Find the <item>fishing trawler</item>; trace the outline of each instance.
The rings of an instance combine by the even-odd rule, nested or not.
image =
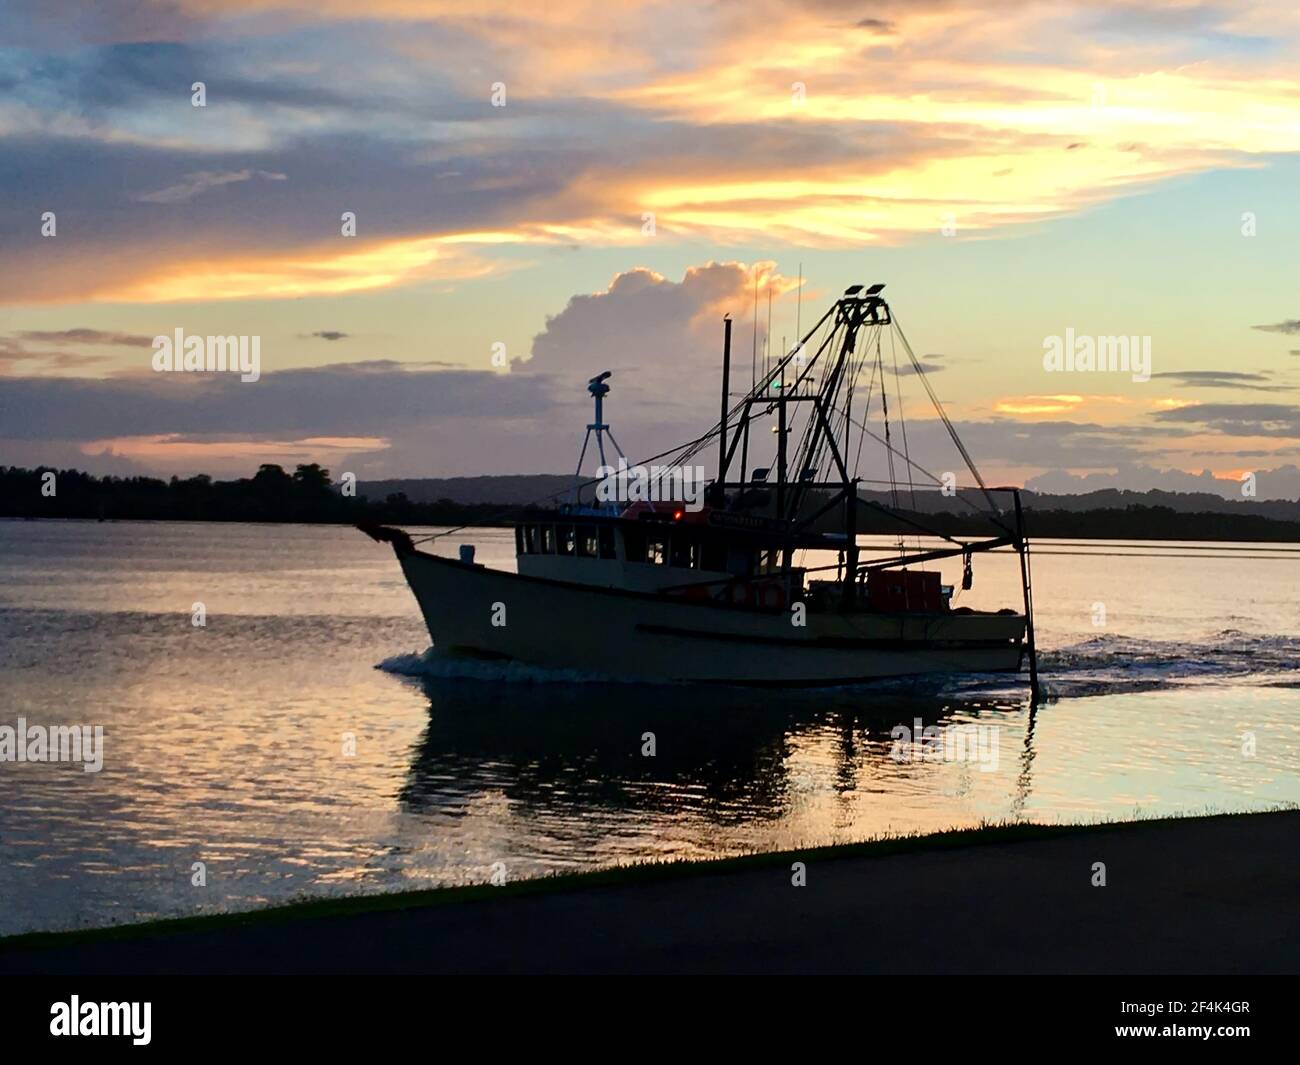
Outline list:
[[[784,357],[774,360],[739,398],[730,394],[732,321],[724,318],[721,418],[705,435],[663,454],[650,472],[651,488],[684,483],[690,460],[717,442],[717,475],[697,493],[651,490],[629,498],[627,460],[604,418],[608,371],[587,383],[596,408],[578,462],[579,476],[592,438],[601,464],[596,479],[579,486],[568,500],[530,510],[515,524],[516,571],[475,563],[473,546],[464,545],[456,559],[420,549],[427,540],[390,526],[360,525],[370,537],[391,545],[423,614],[437,654],[514,662],[625,680],[816,686],[921,674],[1019,672],[1028,657],[1034,698],[1037,693],[1028,548],[1018,490],[989,488],[975,467],[876,285],[850,287]],[[850,446],[872,438],[885,446],[891,476],[897,460],[907,464],[909,492],[917,492],[905,433],[901,449],[893,444],[881,340],[886,333],[901,340],[902,349],[978,486],[993,534],[964,539],[928,528],[914,506],[904,508],[895,478],[884,502],[849,467]],[[972,555],[1001,549],[1019,553],[1023,606],[992,611],[952,607],[952,590],[929,565],[960,556],[964,565],[963,587],[969,587]],[[903,527],[941,538],[942,546],[908,551],[901,538],[878,558],[860,544],[861,514],[889,515]],[[775,420],[774,464],[751,468],[750,455],[758,451],[757,427]],[[884,436],[867,426],[874,398],[884,416]],[[619,468],[607,465],[606,441],[618,452]],[[1011,493],[1013,507],[998,507],[994,494]]]

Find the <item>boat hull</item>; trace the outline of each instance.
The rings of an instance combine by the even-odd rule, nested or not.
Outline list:
[[[778,685],[832,685],[919,674],[1006,672],[1020,669],[1025,622],[1022,615],[974,613],[808,613],[802,626],[792,610],[762,610],[541,579],[412,551],[398,553],[403,571],[421,609],[437,653],[521,662],[549,669],[567,669],[626,680]]]

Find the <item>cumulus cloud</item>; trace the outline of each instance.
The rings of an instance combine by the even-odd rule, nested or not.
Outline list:
[[[755,345],[761,354],[766,338],[766,304],[769,289],[780,314],[786,310],[782,301],[798,283],[775,272],[773,263],[712,262],[689,268],[677,282],[642,267],[618,274],[605,291],[572,297],[560,313],[547,319],[545,327],[532,341],[530,366],[571,383],[577,393],[592,375],[611,369],[618,404],[690,410],[705,418],[717,410],[725,313],[733,316],[733,381],[749,380],[744,371]],[[756,336],[750,324],[757,283],[760,314]]]

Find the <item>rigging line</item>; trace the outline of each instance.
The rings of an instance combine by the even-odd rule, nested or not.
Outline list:
[[[1196,559],[1213,559],[1239,561],[1231,555],[1191,556],[1172,552],[1164,554],[1128,554],[1116,552],[1100,553],[1053,550],[1036,546],[1042,541],[1035,541],[1034,555],[1046,554],[1064,557],[1093,558],[1117,557],[1124,558],[1165,558],[1181,560]],[[1017,554],[1013,545],[985,550],[985,555],[1013,555]],[[1274,556],[1253,556],[1248,561],[1295,561],[1291,558],[1283,555]],[[896,560],[894,556],[886,556],[878,559],[873,557],[870,562],[875,562]],[[815,549],[829,553],[830,548],[819,548]],[[959,556],[954,552],[954,558]]]
[[[963,491],[973,491],[973,489],[955,489],[952,498],[957,499],[987,519],[991,523],[1010,535],[1011,531],[999,518],[1002,511],[994,506],[992,513],[981,508],[962,494]],[[917,462],[906,458],[910,466],[928,478],[937,486],[942,486],[942,480]],[[881,437],[863,424],[855,420],[855,423],[861,431],[879,443],[889,446]],[[986,498],[994,491],[1007,491],[1007,489],[989,489],[983,486],[981,489]],[[867,483],[890,484],[888,481],[874,480]],[[903,457],[898,451],[893,454]]]
[[[910,462],[910,456],[901,388],[901,378],[898,367],[897,348],[895,333],[890,331],[892,361],[895,380],[898,418],[902,434],[906,473],[908,477],[910,505],[914,511],[916,507],[915,489]]]
[[[912,477],[904,409],[901,391],[901,378],[898,371],[897,350],[893,331],[890,332],[893,361],[899,422],[903,439],[903,451],[907,465],[907,471],[911,504],[915,509],[915,488]]]
[[[863,429],[869,416],[870,404],[873,392],[874,382],[874,375],[868,380],[868,388],[862,418],[862,423],[853,422],[859,429]],[[856,477],[860,467],[862,451],[867,434],[860,431],[857,453],[855,457],[854,472]]]
[[[954,495],[950,498],[955,498],[983,516],[993,524],[1009,534],[1011,532],[1003,523],[963,495],[963,489],[954,489]],[[937,486],[942,486],[942,480],[934,474],[913,460],[906,458],[909,465],[931,480]],[[885,444],[884,440],[865,425],[855,419],[854,424],[865,434],[869,436],[878,443]],[[886,485],[892,483],[884,480],[872,479],[865,483]],[[984,489],[985,494],[998,489]]]
[[[1288,542],[1268,541],[1259,541],[1252,543],[1242,543],[1238,541],[1224,541],[1220,543],[1193,544],[1174,541],[1150,540],[1151,541],[1072,540],[1045,538],[1040,541],[1054,546],[1092,546],[1094,543],[1109,547],[1132,548],[1145,548],[1149,545],[1165,546],[1177,543],[1182,551],[1212,551],[1231,550],[1245,552],[1276,552],[1300,555],[1300,543],[1290,547]]]
[[[983,491],[991,509],[1000,513],[1001,509],[994,502],[983,479],[934,390],[902,330],[901,325],[891,309],[890,314],[891,320],[900,340],[936,411],[970,471]]]
[[[843,437],[843,459],[847,462],[851,447],[852,404],[857,395],[858,385],[870,346],[869,338],[862,348],[862,355],[850,360],[846,373],[847,383],[845,387],[846,401],[843,409],[836,408],[836,434]],[[861,450],[861,435],[852,473],[856,477],[859,469]],[[869,408],[871,381],[868,385],[867,404]]]
[[[820,375],[815,396],[821,399],[834,371],[834,360],[828,357],[819,367],[818,362],[825,353],[832,348],[839,336],[840,324],[837,319],[829,328],[813,359],[807,363],[794,382],[793,393],[797,394],[802,383],[806,382],[811,386],[813,373]],[[819,468],[825,445],[820,434],[821,426],[813,409],[804,420],[795,454],[796,466],[805,469],[815,465]],[[797,484],[792,496],[792,512],[796,513],[804,492],[803,488]],[[782,370],[789,357],[798,353],[797,347],[777,369]],[[807,390],[812,395],[811,387]]]
[[[1270,555],[1253,555],[1243,558],[1233,554],[1211,555],[1193,555],[1174,552],[1166,553],[1147,552],[1133,553],[1111,552],[1067,551],[1054,550],[1037,546],[1041,541],[1035,540],[1034,555],[1044,554],[1074,557],[1089,557],[1166,558],[1177,559],[1250,561],[1269,560],[1295,561],[1294,557],[1288,554]]]
[[[887,452],[887,462],[891,491],[891,500],[894,507],[899,509],[894,458],[895,450],[892,446],[892,440],[887,402],[887,389],[884,377],[884,369],[881,359],[879,336],[877,336],[877,356],[873,369],[873,373],[879,373],[881,386],[881,398],[885,445]]]
[[[1209,557],[1233,558],[1238,555],[1243,561],[1261,557],[1293,560],[1300,556],[1300,552],[1289,550],[1285,546],[1273,549],[1267,547],[1253,548],[1228,542],[1220,544],[1188,545],[1173,541],[1154,540],[1143,542],[1117,543],[1102,539],[1091,541],[1070,541],[1051,538],[1042,538],[1035,541],[1045,552],[1082,557],[1108,557],[1115,552],[1139,552],[1131,554],[1122,554],[1117,557],[1145,557],[1141,552],[1161,552],[1150,557],[1173,557],[1194,560]],[[892,533],[863,533],[864,538],[891,539]],[[932,534],[931,539],[950,540],[947,536]],[[1205,555],[1197,552],[1226,552],[1226,554]],[[977,532],[953,534],[972,536]]]
[[[469,528],[481,527],[486,522],[498,518],[504,518],[521,508],[526,509],[545,503],[555,503],[558,497],[574,489],[569,488],[538,497],[523,504],[508,504],[478,521],[466,523],[445,530],[441,532],[420,537],[412,542],[429,542]],[[690,448],[698,449],[706,445],[719,434],[721,427],[720,422],[698,438],[692,441],[674,446],[642,460],[635,464],[643,466]],[[595,477],[582,482],[577,487],[578,491],[599,483],[603,478]],[[680,464],[679,460],[672,465]]]
[[[783,367],[800,351],[819,329],[826,325],[835,309],[833,305],[803,339],[765,377],[762,389],[767,389]],[[796,380],[796,385],[801,384],[810,376],[814,368],[832,340],[838,335],[842,323],[835,321],[813,357],[805,360],[805,366]],[[825,381],[826,366],[821,366],[820,370]],[[751,396],[760,389],[756,386],[751,392]]]

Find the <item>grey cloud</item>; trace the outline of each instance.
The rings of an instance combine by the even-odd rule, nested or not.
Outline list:
[[[1266,391],[1284,391],[1291,390],[1289,386],[1272,383],[1270,376],[1264,373],[1206,370],[1193,370],[1191,371],[1171,371],[1152,374],[1152,379],[1167,379],[1185,387],[1198,387]]]
[[[15,335],[22,341],[33,343],[70,343],[96,345],[135,347],[152,345],[152,337],[100,330],[82,327],[55,331],[22,331]]]
[[[0,373],[31,372],[38,366],[46,370],[59,370],[83,368],[105,361],[106,356],[76,352],[60,349],[51,349],[32,350],[11,338],[0,338]]]
[[[1279,404],[1252,404],[1206,403],[1157,412],[1154,417],[1161,422],[1190,423],[1200,425],[1220,434],[1231,436],[1267,436],[1300,438],[1300,408]]]
[[[174,41],[199,29],[204,20],[184,11],[182,5],[172,0],[159,0],[145,5],[135,0],[100,0],[88,5],[52,3],[48,0],[6,0],[6,43],[14,47],[61,49],[87,44],[99,45],[117,42]]]
[[[233,374],[155,374],[104,379],[80,378],[0,378],[0,435],[12,439],[49,439],[85,441],[122,436],[166,434],[206,434],[232,439],[250,435],[291,434],[298,436],[379,436],[431,420],[483,417],[495,423],[539,415],[552,405],[550,382],[537,375],[459,371],[409,372],[382,361],[355,367],[348,364],[264,373],[258,382],[243,383]]]
[[[1250,328],[1263,331],[1280,333],[1290,335],[1296,335],[1300,334],[1300,319],[1294,319],[1292,320],[1285,320],[1276,324],[1256,325]]]

